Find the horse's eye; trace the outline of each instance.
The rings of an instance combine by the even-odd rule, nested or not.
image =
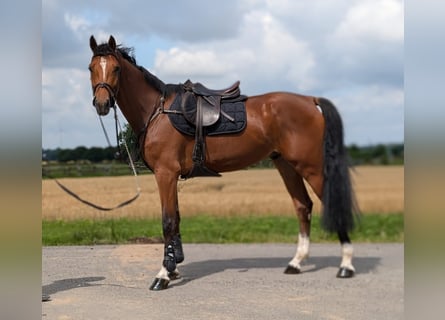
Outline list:
[[[91,73],[92,71],[92,67],[90,66],[88,66],[88,69]]]
[[[113,71],[116,73],[119,73],[121,69],[120,66],[115,66]]]

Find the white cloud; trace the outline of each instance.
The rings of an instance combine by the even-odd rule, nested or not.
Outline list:
[[[67,13],[65,13],[64,18],[65,22],[69,28],[75,32],[78,32],[79,30],[83,30],[90,26],[90,23],[84,18],[83,17]]]
[[[339,94],[333,93],[334,97],[341,101],[342,109],[345,111],[374,111],[380,114],[383,118],[387,111],[391,112],[395,110],[403,111],[401,114],[403,117],[404,93],[402,88],[394,88],[376,85],[371,85],[369,86],[351,87]]]
[[[366,0],[354,2],[332,28],[333,32],[329,34],[321,44],[323,54],[317,57],[317,70],[320,79],[324,80],[319,86],[324,90],[333,90],[348,86],[386,86],[403,88],[403,64],[404,50],[403,45],[404,33],[403,2],[394,0],[379,0],[373,1]]]
[[[172,80],[172,78],[183,79],[195,77],[200,77],[199,81],[205,81],[221,86],[227,85],[228,79],[239,75],[246,84],[251,83],[251,88],[258,84],[259,80],[271,82],[276,79],[276,83],[282,84],[287,82],[287,88],[297,88],[303,90],[311,88],[313,84],[313,80],[310,74],[314,61],[311,51],[306,43],[297,39],[291,34],[269,13],[260,11],[253,11],[246,14],[243,19],[240,32],[235,38],[224,40],[209,42],[205,44],[186,44],[166,50],[158,50],[155,59],[154,72],[160,76]]]
[[[42,102],[44,110],[50,110],[58,112],[62,112],[71,111],[74,106],[77,106],[75,110],[81,112],[87,101],[88,95],[91,91],[90,87],[89,72],[72,68],[68,69],[58,68],[52,68],[42,70]]]
[[[358,144],[373,144],[385,142],[393,142],[398,143],[404,140],[404,95],[403,88],[394,88],[377,85],[372,85],[368,86],[346,87],[343,92],[336,91],[330,93],[329,97],[335,104],[342,115],[345,131],[345,140],[347,144],[355,143]]]
[[[210,50],[203,49],[191,50],[174,47],[166,51],[158,50],[155,63],[155,69],[161,71],[163,75],[172,76],[178,76],[198,74],[205,77],[211,77],[221,75],[228,67],[223,61],[219,60],[217,54]]]
[[[256,49],[258,52],[258,58],[256,62],[260,68],[267,70],[267,74],[273,77],[283,77],[290,82],[291,86],[300,90],[308,90],[312,88],[313,82],[310,72],[315,65],[313,56],[308,44],[296,38],[283,27],[276,18],[267,13],[256,13],[246,18],[247,22],[245,31],[247,36],[251,33],[255,34],[256,30],[261,30],[261,32],[256,40],[259,45]]]
[[[84,145],[93,146],[100,146],[106,143],[98,121],[96,112],[91,103],[92,96],[89,75],[88,71],[71,68],[51,68],[42,70],[42,140],[43,146],[54,146],[67,147]],[[109,116],[105,120],[110,132],[113,132],[113,117]]]
[[[335,31],[333,36],[340,41],[349,41],[353,40],[362,43],[371,40],[375,40],[391,42],[395,41],[399,42],[403,41],[404,33],[404,19],[403,6],[402,2],[395,0],[369,0],[359,2],[354,6],[350,8],[346,14],[345,18]]]

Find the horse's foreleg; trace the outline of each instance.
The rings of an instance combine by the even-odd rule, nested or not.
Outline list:
[[[157,173],[156,178],[158,185],[161,200],[162,214],[162,222],[164,241],[164,256],[162,266],[154,281],[150,287],[151,290],[161,290],[166,289],[170,281],[179,277],[179,273],[177,269],[177,263],[183,262],[184,258],[179,226],[180,221],[177,192],[177,176],[169,173]]]
[[[301,272],[301,262],[309,255],[310,235],[311,217],[312,203],[305,186],[302,178],[291,164],[282,158],[280,157],[273,160],[281,175],[294,204],[299,221],[299,231],[297,251],[293,259],[289,263],[284,272],[287,274],[296,274]]]

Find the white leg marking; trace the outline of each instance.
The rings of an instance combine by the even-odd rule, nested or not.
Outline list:
[[[301,269],[300,263],[306,258],[308,257],[309,253],[309,249],[310,241],[308,236],[299,234],[298,246],[297,249],[296,253],[294,257],[290,262],[289,265],[290,265],[296,268]]]
[[[353,246],[350,244],[346,243],[342,245],[342,259],[340,267],[342,267],[355,271],[355,269],[352,264],[353,250]]]
[[[106,69],[107,61],[105,57],[100,57],[100,66],[102,67],[103,75],[103,82],[105,82],[106,74]]]
[[[166,268],[163,266],[162,265],[161,269],[156,276],[156,278],[170,280],[168,276],[168,272]]]

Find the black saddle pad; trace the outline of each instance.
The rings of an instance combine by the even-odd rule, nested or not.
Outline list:
[[[234,121],[228,120],[222,113],[216,123],[210,126],[204,128],[205,134],[210,136],[215,135],[239,133],[245,129],[247,123],[245,105],[246,96],[241,96],[232,100],[221,100],[221,109],[227,114],[232,117]],[[172,124],[177,130],[183,134],[194,136],[195,134],[195,126],[187,121],[182,114],[169,113],[168,115]],[[181,105],[182,97],[182,93],[178,93],[169,109],[182,112]],[[190,108],[197,106],[190,105]]]

